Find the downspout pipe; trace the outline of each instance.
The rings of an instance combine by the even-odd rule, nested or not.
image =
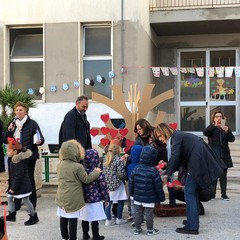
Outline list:
[[[122,92],[124,92],[124,67],[123,69],[124,63],[124,0],[121,0],[121,66],[122,82]]]

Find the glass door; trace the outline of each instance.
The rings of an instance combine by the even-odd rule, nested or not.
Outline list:
[[[185,50],[179,51],[179,65],[180,71],[179,78],[179,99],[180,105],[179,114],[179,125],[181,130],[185,131],[194,132],[197,134],[202,134],[203,129],[210,124],[210,119],[211,115],[214,111],[221,110],[226,117],[227,123],[234,133],[236,130],[236,98],[237,100],[236,91],[236,79],[234,71],[234,67],[237,66],[236,55],[236,49],[226,49],[228,50],[220,49],[207,49],[205,50]]]

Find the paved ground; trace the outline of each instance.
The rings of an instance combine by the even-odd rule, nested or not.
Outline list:
[[[105,236],[105,240],[122,240],[147,239],[145,238],[163,240],[169,239],[174,240],[188,239],[215,240],[223,239],[228,240],[240,240],[240,235],[239,231],[240,223],[240,200],[239,195],[233,194],[228,194],[231,199],[229,202],[224,201],[219,198],[204,204],[206,210],[206,214],[200,218],[200,225],[199,235],[190,235],[180,234],[175,232],[176,227],[182,227],[181,223],[184,217],[167,217],[155,218],[155,227],[160,229],[161,233],[151,237],[146,236],[145,232],[142,234],[137,236],[133,235],[133,229],[130,225],[130,223],[123,225],[116,225],[108,227],[105,227],[103,221],[100,222],[100,233]],[[14,223],[10,222],[7,224],[9,240],[61,240],[59,225],[59,220],[56,214],[56,206],[54,202],[56,188],[50,187],[44,187],[42,195],[38,200],[38,205],[37,210],[40,221],[38,224],[31,226],[24,226],[23,222],[29,219],[24,205],[17,215],[17,221]],[[82,239],[82,232],[79,222],[78,233],[78,240]],[[124,208],[124,216],[127,217],[127,212]]]

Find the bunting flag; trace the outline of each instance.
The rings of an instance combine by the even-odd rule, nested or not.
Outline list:
[[[152,67],[152,70],[154,77],[160,77],[160,67]]]
[[[188,69],[187,67],[187,72],[190,73],[194,74],[195,72],[195,71],[194,67],[189,67]]]
[[[176,67],[171,67],[169,68],[173,76],[174,75],[178,75],[178,68]]]
[[[161,67],[162,72],[164,76],[169,76],[169,68],[167,67]]]
[[[215,67],[216,73],[218,78],[220,78],[224,77],[224,67]]]
[[[207,71],[208,73],[209,78],[210,77],[214,77],[214,67],[209,67]]]
[[[195,68],[196,70],[198,78],[199,77],[204,77],[204,68],[202,67],[197,67]]]
[[[225,77],[232,77],[233,71],[233,67],[225,67]]]
[[[187,68],[183,67],[181,67],[180,70],[181,73],[187,73]]]

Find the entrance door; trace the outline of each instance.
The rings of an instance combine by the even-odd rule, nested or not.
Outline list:
[[[197,134],[202,134],[203,129],[210,124],[210,120],[212,113],[219,110],[223,112],[226,118],[227,125],[230,127],[233,132],[236,132],[236,125],[237,97],[236,93],[237,91],[237,83],[235,75],[234,67],[238,66],[237,55],[237,49],[208,49],[202,50],[179,50],[179,65],[180,69],[179,80],[179,90],[180,92],[179,97],[180,107],[179,116],[180,130],[194,132]]]

